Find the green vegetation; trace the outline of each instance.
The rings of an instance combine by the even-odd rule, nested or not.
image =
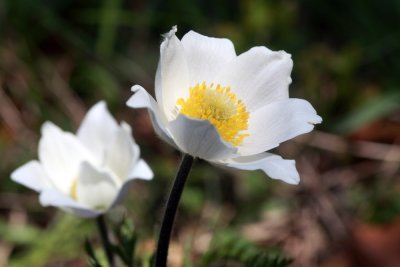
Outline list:
[[[290,94],[310,101],[324,120],[315,133],[283,144],[278,150],[283,157],[296,159],[303,182],[298,186],[292,186],[266,178],[261,172],[244,172],[218,168],[202,161],[196,162],[184,193],[176,221],[172,247],[174,256],[170,266],[286,266],[292,258],[292,266],[322,266],[345,249],[348,260],[364,258],[365,251],[354,233],[359,225],[382,224],[387,227],[399,224],[400,206],[399,202],[400,182],[399,158],[400,106],[400,35],[399,27],[400,2],[387,0],[375,1],[290,1],[236,0],[197,1],[59,0],[2,0],[0,7],[0,266],[85,266],[88,258],[85,253],[85,239],[91,240],[93,253],[99,256],[99,264],[105,263],[93,220],[79,220],[54,209],[41,207],[34,192],[12,182],[8,177],[15,168],[37,156],[37,144],[42,123],[49,120],[66,130],[75,131],[86,110],[100,99],[105,99],[116,117],[129,123],[146,159],[156,174],[151,182],[136,181],[124,203],[106,218],[115,225],[124,214],[135,226],[135,235],[124,241],[127,248],[136,250],[135,259],[129,259],[124,251],[118,252],[126,263],[149,267],[166,195],[179,162],[179,154],[155,136],[146,112],[126,108],[132,84],[140,84],[152,92],[162,34],[177,24],[179,37],[191,29],[210,36],[225,37],[233,40],[238,54],[258,44],[291,53],[294,61]]]

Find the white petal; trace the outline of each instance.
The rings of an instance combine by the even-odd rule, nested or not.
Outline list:
[[[117,195],[119,190],[112,177],[106,172],[100,171],[94,168],[93,166],[86,162],[81,164],[80,173],[76,181],[76,193],[77,201],[87,207],[97,210],[103,211],[108,210],[113,201]]]
[[[269,153],[262,153],[255,155],[249,156],[239,157],[232,159],[227,160],[224,162],[219,162],[219,163],[227,166],[244,170],[261,170],[265,172],[268,176],[274,179],[278,179],[290,184],[299,184],[300,178],[295,166],[295,160],[285,160],[281,157],[277,155]]]
[[[139,147],[134,143],[132,138],[123,127],[120,127],[114,134],[108,142],[105,153],[105,165],[110,168],[120,181],[122,183],[127,179],[130,171],[137,160],[139,155]]]
[[[153,178],[153,173],[146,163],[142,160],[140,159],[137,163],[129,176],[130,178],[128,179],[124,182],[119,190],[117,195],[112,202],[111,206],[109,207],[113,207],[117,204],[121,202],[123,198],[127,193],[132,182],[133,181],[137,178],[148,180],[152,178]]]
[[[236,153],[237,149],[230,144],[222,140],[217,130],[209,121],[190,118],[184,115],[180,114],[177,119],[169,123],[168,127],[173,135],[176,143],[182,151],[191,155],[197,157],[207,160],[215,160],[232,157]]]
[[[165,37],[160,47],[160,59],[158,71],[156,75],[157,80],[156,85],[156,92],[157,100],[161,106],[167,119],[170,120],[175,117],[176,102],[180,97],[186,98],[189,93],[189,73],[182,44],[175,35],[176,27],[163,36]]]
[[[140,159],[134,166],[130,174],[129,175],[130,178],[138,178],[146,180],[149,180],[153,178],[153,172],[144,160]]]
[[[288,99],[288,87],[291,82],[290,74],[292,69],[293,63],[290,55],[283,51],[276,52],[272,51],[265,47],[255,47],[240,55],[230,63],[227,67],[223,69],[216,79],[218,83],[224,86],[230,86],[232,91],[245,103],[249,111],[253,111],[269,103],[279,100]]]
[[[134,137],[132,135],[132,130],[130,125],[123,121],[121,121],[120,128],[125,131],[126,134],[131,142],[132,152],[133,150],[132,158],[132,162],[134,162],[134,163],[138,161],[140,156],[140,150],[139,146],[135,143]]]
[[[152,96],[148,94],[144,88],[138,85],[134,85],[131,89],[133,91],[134,95],[130,97],[130,98],[127,102],[127,106],[134,108],[147,108],[149,112],[155,131],[160,137],[171,145],[176,146],[173,140],[166,127],[167,121],[165,115],[161,112],[157,103]]]
[[[216,74],[220,72],[225,66],[229,62],[237,56],[233,45],[230,40],[222,38],[215,38],[204,36],[193,31],[191,31],[184,35],[181,41],[184,48],[186,59],[188,65],[190,78],[190,85],[193,86],[198,83],[205,82],[209,84],[217,82],[215,79]]]
[[[39,142],[39,159],[43,168],[54,186],[63,193],[68,194],[79,170],[79,165],[82,161],[87,160],[92,161],[91,156],[87,150],[74,135],[64,132],[51,122],[45,122],[42,127],[42,136]]]
[[[159,60],[157,67],[155,78],[155,96],[158,102],[159,103],[163,103],[162,86],[161,69],[161,64]],[[164,105],[160,104],[162,110],[164,110],[163,106]]]
[[[101,164],[104,159],[105,151],[107,143],[108,144],[119,127],[115,119],[111,115],[107,109],[106,105],[104,101],[100,101],[89,110],[82,122],[77,132],[77,136],[82,143],[91,151],[93,155],[97,158],[98,164]]]
[[[239,154],[244,155],[248,155],[257,154],[273,148],[279,145],[280,143],[299,135],[309,132],[314,128],[314,124],[318,124],[322,121],[321,117],[317,115],[315,110],[310,103],[304,100],[291,98],[289,99],[272,103],[261,108],[250,114],[248,131],[249,136],[245,137],[241,146],[239,149]]]
[[[75,201],[70,197],[58,191],[50,189],[46,189],[40,193],[40,201],[41,205],[46,206],[51,206],[58,207],[67,212],[73,213],[80,217],[85,218],[92,218],[97,216],[101,214],[102,212],[92,209],[85,207],[81,204]]]
[[[114,207],[116,205],[121,202],[128,192],[132,183],[135,179],[129,179],[125,181],[125,182],[119,190],[118,193],[112,202],[110,208]]]
[[[40,191],[45,188],[51,187],[47,176],[45,172],[39,162],[34,160],[25,164],[14,171],[11,175],[12,180],[25,186],[36,191]]]

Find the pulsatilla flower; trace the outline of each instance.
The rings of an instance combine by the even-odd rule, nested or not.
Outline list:
[[[288,87],[291,82],[290,74],[293,66],[291,55],[283,51],[276,52],[264,47],[254,47],[248,51],[237,56],[232,42],[228,39],[212,38],[190,31],[180,40],[175,36],[176,27],[166,34],[160,48],[160,58],[155,81],[156,102],[139,84],[132,87],[134,94],[127,102],[128,106],[135,108],[147,108],[150,112],[155,131],[166,141],[186,153],[213,163],[246,170],[261,169],[272,178],[294,184],[299,182],[299,176],[293,160],[284,160],[279,156],[265,151],[275,148],[281,143],[294,137],[311,131],[317,123],[322,121],[310,103],[301,99],[289,98]]]
[[[39,160],[33,160],[20,167],[11,174],[11,178],[15,181],[40,193],[40,203],[45,206],[55,206],[67,211],[72,212],[81,217],[95,217],[106,212],[117,203],[127,191],[129,182],[136,178],[149,179],[153,178],[153,173],[146,163],[140,157],[140,149],[131,136],[131,129],[129,125],[123,122],[119,125],[108,111],[104,102],[100,102],[91,108],[85,117],[76,135],[65,132],[51,122],[45,122],[41,130],[42,134],[38,148]]]

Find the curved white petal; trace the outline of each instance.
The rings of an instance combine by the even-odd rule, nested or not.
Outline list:
[[[237,149],[230,144],[222,140],[216,128],[207,120],[200,120],[191,118],[181,114],[174,120],[169,123],[168,127],[171,132],[178,147],[183,151],[193,156],[208,160],[217,160],[231,157],[236,153]]]
[[[111,207],[113,207],[117,204],[121,202],[123,198],[127,193],[132,182],[133,181],[138,178],[141,179],[149,180],[153,178],[153,173],[147,164],[141,159],[137,162],[137,163],[129,176],[129,178],[124,182],[119,190],[117,195],[112,202]]]
[[[265,172],[268,176],[274,179],[278,179],[290,184],[299,184],[300,178],[295,166],[295,160],[285,160],[281,157],[277,155],[270,153],[262,153],[256,155],[239,157],[223,161],[217,163],[225,165],[231,167],[244,170],[261,170]]]
[[[86,115],[83,120],[77,132],[77,137],[97,159],[98,164],[102,163],[104,159],[106,146],[110,141],[119,127],[115,119],[111,115],[107,109],[105,101],[100,101],[91,108]]]
[[[217,73],[221,71],[225,66],[229,62],[237,56],[233,45],[230,40],[223,38],[216,38],[204,36],[191,30],[182,37],[181,42],[184,48],[186,60],[189,68],[190,83],[191,87],[198,83],[206,82],[208,84],[219,82],[215,78]]]
[[[132,130],[130,125],[124,121],[121,121],[120,126],[120,128],[124,130],[126,134],[126,135],[130,137],[131,145],[133,154],[132,155],[132,162],[135,163],[139,160],[140,156],[140,148],[136,143],[132,134]]]
[[[128,134],[127,130],[122,127],[116,130],[116,131],[112,137],[108,142],[105,152],[105,165],[112,170],[122,184],[126,179],[127,179],[130,171],[137,160],[139,155],[139,147],[134,143],[132,138],[130,134]],[[128,127],[128,124],[123,127]]]
[[[157,100],[162,108],[167,119],[170,120],[175,117],[176,102],[181,97],[186,98],[189,93],[189,72],[182,44],[175,35],[176,27],[175,27],[169,32],[164,35],[164,40],[160,47],[160,59],[158,71],[156,75],[157,80],[155,85]]]
[[[73,213],[83,218],[92,218],[97,216],[103,213],[103,212],[88,208],[77,202],[70,197],[56,190],[52,189],[44,189],[40,194],[39,200],[42,206],[51,206],[58,207],[68,212]]]
[[[257,154],[273,148],[279,145],[280,143],[299,135],[309,132],[313,129],[315,124],[321,123],[322,119],[317,115],[315,110],[310,103],[304,100],[291,98],[286,100],[274,102],[261,108],[250,114],[248,131],[249,136],[245,137],[239,151],[239,155],[248,155]]]
[[[57,189],[66,194],[68,194],[79,170],[79,166],[82,161],[93,161],[92,157],[87,150],[74,135],[64,132],[51,122],[45,122],[42,127],[42,136],[39,142],[39,159],[43,167],[51,182]]]
[[[125,182],[121,187],[118,192],[118,193],[113,200],[110,206],[110,208],[111,208],[118,204],[122,202],[123,198],[125,197],[129,190],[132,183],[135,179],[129,179],[125,181]]]
[[[155,131],[160,137],[171,145],[176,146],[171,136],[166,127],[167,123],[167,120],[164,114],[161,112],[157,103],[152,96],[148,94],[146,90],[142,87],[138,85],[134,85],[131,89],[134,95],[130,97],[127,103],[128,106],[134,108],[147,108],[149,112]]]
[[[79,176],[77,177],[76,184],[76,198],[78,202],[83,204],[84,206],[89,207],[95,210],[99,210],[101,211],[108,210],[113,201],[118,194],[119,189],[110,174],[96,169],[90,164],[84,161],[81,165]]]
[[[219,74],[215,80],[223,86],[230,86],[232,91],[245,103],[248,111],[254,111],[263,106],[272,102],[288,98],[288,87],[291,82],[290,74],[293,66],[291,55],[283,51],[272,51],[265,47],[255,47],[240,55],[230,62]]]
[[[163,103],[163,97],[162,86],[161,69],[161,63],[159,60],[157,67],[155,78],[155,96],[158,102],[159,103]],[[162,111],[164,111],[163,107],[161,107]],[[163,104],[159,105],[162,106],[162,105]]]
[[[153,177],[154,176],[152,171],[148,165],[144,160],[140,159],[140,160],[136,162],[129,175],[127,176],[132,179],[138,178],[146,180],[151,180]]]
[[[11,173],[11,179],[16,182],[21,184],[31,189],[36,191],[40,191],[45,188],[52,187],[45,172],[39,162],[35,160],[32,160],[17,169]]]

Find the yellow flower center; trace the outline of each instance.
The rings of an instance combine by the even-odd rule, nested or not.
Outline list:
[[[189,97],[185,100],[182,98],[178,99],[177,104],[180,108],[180,113],[190,117],[204,120],[208,120],[211,124],[215,126],[218,132],[224,140],[236,146],[240,145],[244,138],[249,135],[241,132],[248,129],[248,124],[249,112],[247,112],[246,107],[242,101],[237,99],[236,95],[232,92],[229,87],[223,87],[218,84],[214,89],[213,83],[209,86],[204,82],[201,84],[197,84],[189,89]]]
[[[70,194],[70,196],[75,200],[77,200],[77,182],[75,178],[71,187]]]

